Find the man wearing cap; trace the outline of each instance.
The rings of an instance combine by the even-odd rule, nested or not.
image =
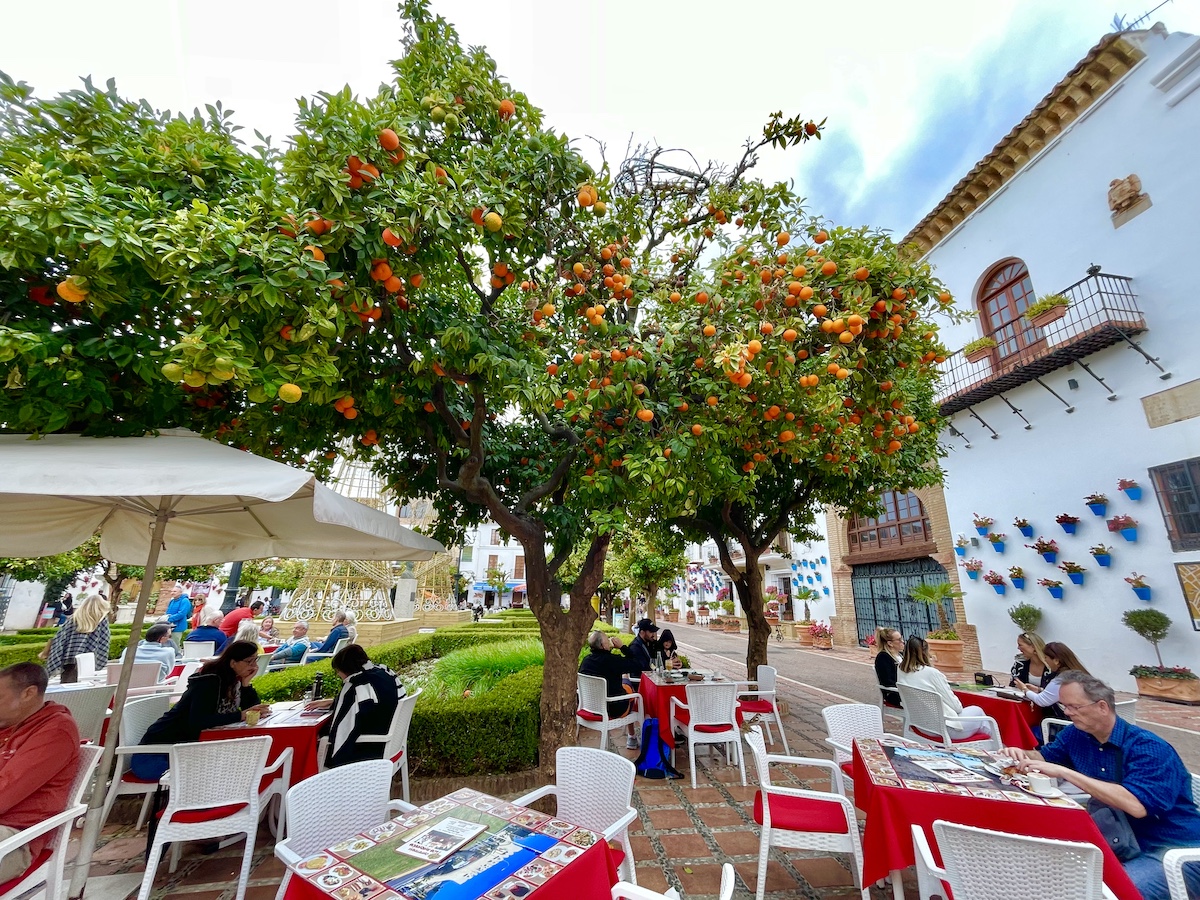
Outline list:
[[[636,663],[640,672],[650,671],[653,667],[653,659],[658,651],[657,642],[655,636],[659,629],[655,623],[649,618],[641,618],[637,624],[637,636],[629,645],[630,655]]]

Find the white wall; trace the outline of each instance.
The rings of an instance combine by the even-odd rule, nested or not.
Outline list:
[[[1149,82],[1197,39],[1180,35],[1143,37],[1146,59],[927,257],[962,307],[972,308],[978,282],[995,263],[1012,255],[1026,261],[1037,296],[1057,292],[1083,278],[1088,264],[1099,264],[1105,273],[1130,277],[1150,331],[1135,339],[1172,374],[1169,381],[1128,346],[1117,345],[1083,359],[1118,394],[1116,401],[1078,365],[1056,370],[1042,379],[1077,409],[1073,414],[1035,382],[1005,394],[1033,425],[1031,431],[996,397],[973,407],[1001,436],[995,441],[965,410],[952,418],[974,449],[946,433],[946,497],[952,530],[974,536],[972,512],[995,517],[993,530],[1008,533],[1007,551],[999,557],[985,540],[967,552],[1004,575],[1012,564],[1026,568],[1027,588],[998,597],[989,585],[964,579],[968,620],[977,625],[985,668],[1006,669],[1011,662],[1016,631],[1005,611],[1016,602],[1030,601],[1046,612],[1039,632],[1072,647],[1092,672],[1120,689],[1132,690],[1131,665],[1155,662],[1152,647],[1120,624],[1121,611],[1142,605],[1122,578],[1135,570],[1149,577],[1155,607],[1167,613],[1175,623],[1162,649],[1166,664],[1194,665],[1200,656],[1200,633],[1193,631],[1173,564],[1200,560],[1200,552],[1173,553],[1146,468],[1200,455],[1200,417],[1150,430],[1140,398],[1200,378],[1195,340],[1197,303],[1192,265],[1197,253],[1200,170],[1196,150],[1200,132],[1200,90],[1169,108],[1164,95]],[[1118,229],[1112,227],[1107,201],[1108,182],[1136,172],[1154,206]],[[1064,558],[1087,566],[1084,587],[1071,586],[1066,576],[1029,549],[1011,522],[1018,515],[1030,519],[1037,535],[1057,539]],[[1088,511],[1081,498],[1095,491],[1110,496],[1109,516],[1125,512],[1140,521],[1138,543],[1127,543]],[[981,334],[977,321],[944,329],[943,339],[952,350]],[[1086,551],[1097,541],[1113,546],[1112,569],[1100,569]],[[1145,491],[1140,503],[1130,502],[1115,486],[1121,477],[1137,479]],[[1076,536],[1066,536],[1053,518],[1064,511],[1082,517]],[[1055,601],[1035,580],[1043,576],[1064,581],[1065,599]]]
[[[38,611],[41,607],[45,586],[42,582],[18,582],[10,582],[11,594],[3,625],[3,630],[12,630],[36,627]]]

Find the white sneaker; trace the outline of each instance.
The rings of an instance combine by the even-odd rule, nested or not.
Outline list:
[[[639,745],[638,741],[636,737],[628,736],[626,742],[626,749],[638,749]]]

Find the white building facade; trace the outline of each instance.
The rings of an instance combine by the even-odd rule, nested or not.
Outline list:
[[[459,552],[458,571],[467,592],[468,603],[474,605],[478,603],[491,607],[507,607],[515,603],[522,604],[526,593],[524,551],[520,543],[502,534],[498,526],[489,520],[468,532]],[[488,571],[502,570],[506,577],[506,589],[501,596],[488,582]]]
[[[1006,611],[1016,603],[1030,602],[1044,611],[1039,633],[1070,646],[1092,672],[1122,690],[1134,689],[1130,666],[1155,663],[1153,648],[1122,625],[1122,611],[1152,604],[1175,622],[1161,649],[1166,665],[1195,665],[1200,656],[1200,381],[1194,272],[1200,225],[1200,38],[1155,29],[1106,36],[905,239],[919,246],[960,307],[979,310],[979,319],[944,328],[942,338],[952,350],[983,336],[997,342],[977,363],[956,352],[942,367],[941,409],[948,418],[944,523],[933,523],[940,558],[961,564],[949,578],[963,585],[965,619],[975,626],[984,667],[997,671],[1010,667],[1017,631]],[[1038,327],[1020,315],[1036,298],[1058,293],[1071,300],[1063,318]],[[1028,519],[1034,538],[1054,539],[1060,551],[1053,564],[1033,550],[1014,522]],[[970,581],[961,565],[971,558],[1003,578],[1004,595],[982,578]],[[1004,535],[1002,552],[975,530],[974,516],[994,519],[987,532]],[[1139,599],[1125,579],[1137,572],[1151,589],[1150,600]],[[952,534],[974,539],[963,558],[950,558]],[[1059,568],[1067,560],[1086,567],[1080,586]],[[1107,494],[1107,508],[1097,515],[1083,501],[1089,494]],[[1118,515],[1136,520],[1136,532],[1109,530]],[[1111,548],[1109,566],[1102,566],[1089,551],[1100,544]],[[1138,482],[1141,498],[1117,489],[1119,478]],[[1038,579],[1062,581],[1062,598],[1054,598]],[[1055,520],[1064,514],[1080,518],[1071,535]],[[1013,586],[1011,566],[1024,569],[1024,589]]]

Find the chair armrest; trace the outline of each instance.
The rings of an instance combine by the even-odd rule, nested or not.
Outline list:
[[[274,847],[275,856],[281,861],[290,869],[292,869],[305,858],[299,855],[292,850],[285,839],[276,843]]]
[[[663,894],[626,882],[621,881],[612,886],[610,895],[613,900],[677,900],[678,896],[672,888],[668,894]]]
[[[947,895],[946,891],[942,884],[942,880],[946,878],[946,871],[935,863],[926,835],[920,825],[912,824],[911,833],[914,846],[915,864],[920,896],[925,897],[936,895]]]
[[[367,735],[360,735],[356,740],[357,743],[386,743],[389,735],[385,734],[380,735],[372,734]]]
[[[512,801],[513,804],[519,806],[527,806],[531,803],[546,796],[553,795],[557,796],[557,789],[556,785],[545,785]]]
[[[669,715],[673,716],[677,708],[690,711],[686,703],[682,702],[679,698],[673,696],[670,698],[669,711]]]
[[[61,826],[87,813],[87,806],[83,804],[78,804],[23,830],[0,842],[0,857]]]
[[[607,840],[613,839],[627,830],[628,826],[637,819],[637,812],[634,808],[630,807],[627,812],[609,826],[602,831],[603,837]]]
[[[633,701],[640,704],[641,695],[637,693],[629,694],[623,694],[607,697],[604,699],[609,702],[615,702],[625,700]]]
[[[738,693],[746,693],[753,692],[759,682],[751,680],[752,681],[736,681],[735,685],[740,688],[744,687],[747,689]]]
[[[828,737],[823,740],[828,744],[840,752],[842,752],[848,755],[852,755],[852,748],[849,746],[833,739]]]
[[[401,799],[390,800],[387,806],[388,809],[399,813],[406,813],[417,809],[417,806]]]
[[[176,745],[166,744],[151,744],[147,745],[129,745],[119,746],[113,751],[117,755],[129,755],[145,753],[156,754],[169,754],[171,749]]]
[[[842,771],[838,765],[831,760],[826,759],[767,754],[768,770],[771,764],[780,764],[813,766],[824,769],[830,772],[831,785],[837,794],[844,794],[845,790]]]
[[[1163,857],[1163,866],[1169,890],[1172,898],[1183,898],[1189,896],[1182,869],[1184,863],[1200,863],[1200,848],[1188,848],[1186,849],[1173,849],[1166,852]]]
[[[263,770],[263,775],[268,775],[283,769],[285,780],[290,783],[290,777],[291,765],[294,754],[293,748],[289,747],[284,749],[277,760],[272,764]]]

